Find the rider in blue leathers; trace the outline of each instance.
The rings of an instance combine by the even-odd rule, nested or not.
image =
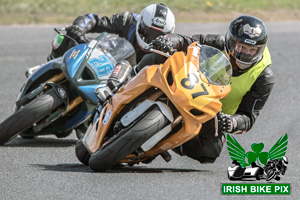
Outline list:
[[[67,29],[67,34],[76,40],[80,43],[86,42],[80,39],[87,33],[98,33],[105,32],[114,33],[128,40],[133,46],[136,52],[136,62],[138,63],[146,53],[143,49],[153,40],[158,36],[173,33],[175,29],[175,17],[171,10],[165,4],[150,4],[144,8],[140,14],[130,12],[126,11],[119,14],[115,14],[110,17],[105,16],[101,17],[92,13],[79,16],[75,19],[72,26]],[[58,46],[52,44],[52,50],[47,59],[48,61],[61,56],[69,49],[72,47],[66,39]],[[33,73],[40,65],[29,68],[26,72],[27,77]]]
[[[98,33],[105,32],[114,33],[128,40],[133,46],[136,51],[137,55],[137,61],[138,63],[145,54],[145,53],[142,49],[146,47],[148,43],[155,39],[157,36],[166,34],[173,33],[175,28],[175,19],[174,15],[170,9],[166,6],[162,4],[150,4],[142,10],[141,14],[138,14],[130,12],[125,12],[118,14],[113,15],[109,18],[105,16],[101,18],[101,17],[95,14],[88,14],[77,17],[74,21],[72,26],[68,29],[68,35],[72,36],[73,38],[78,39],[88,33]],[[51,53],[48,58],[52,59],[59,56],[62,56],[65,50],[60,51],[52,49],[54,50]]]

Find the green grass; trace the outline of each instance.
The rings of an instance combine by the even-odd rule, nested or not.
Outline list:
[[[284,10],[289,11],[286,13],[300,11],[300,0],[164,0],[158,1],[136,0],[0,0],[0,24],[22,24],[29,23],[33,24],[44,23],[71,23],[78,15],[92,12],[103,16],[104,15],[109,16],[115,13],[126,11],[136,12],[139,13],[144,7],[150,3],[155,3],[160,2],[166,4],[175,14],[177,22],[184,21],[204,21],[215,14],[219,15],[216,20],[222,20],[222,15],[226,15],[234,13],[271,13],[275,15],[277,10]]]

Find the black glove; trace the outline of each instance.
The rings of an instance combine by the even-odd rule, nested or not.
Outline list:
[[[230,133],[232,132],[234,127],[233,118],[230,116],[232,115],[228,115],[221,112],[219,112],[217,116],[218,118],[218,131],[221,132],[226,132]]]
[[[76,40],[76,41],[80,41],[82,39],[82,35],[83,37],[86,33],[86,31],[84,30],[85,29],[77,25],[73,25],[71,26],[66,29],[67,31],[67,35]]]
[[[168,36],[164,35],[161,35],[156,38],[156,39],[152,41],[154,49],[155,49],[165,52],[171,52],[173,49],[173,44],[171,40]]]

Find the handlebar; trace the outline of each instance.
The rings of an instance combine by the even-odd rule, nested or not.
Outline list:
[[[160,50],[155,49],[153,44],[151,42],[148,46],[143,49],[144,51],[148,53],[151,52],[156,53],[162,55],[166,57],[170,57],[175,53],[177,52],[177,49],[172,49],[168,52],[167,53]]]
[[[55,28],[54,29],[56,33],[57,31],[57,33],[66,37],[74,42],[75,44],[76,45],[89,42],[88,38],[87,40],[85,36],[80,36],[82,37],[78,40],[76,40],[68,35],[68,29],[72,26],[65,26],[59,29]],[[63,31],[67,32],[65,33],[67,34],[62,34]]]

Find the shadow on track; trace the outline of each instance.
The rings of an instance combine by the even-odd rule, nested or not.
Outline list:
[[[206,170],[188,169],[168,168],[154,168],[143,166],[134,166],[132,167],[126,166],[122,167],[116,167],[101,173],[173,173],[196,172],[205,173],[209,173],[212,171]],[[73,172],[93,173],[97,174],[99,172],[94,172],[87,166],[80,164],[67,164],[49,165],[35,164],[30,165],[37,168],[39,168],[42,170],[51,171],[72,172]]]
[[[58,138],[43,137],[39,137],[32,139],[26,139],[19,137],[17,137],[2,146],[0,146],[0,148],[7,147],[66,147],[75,146],[75,145],[77,141],[76,139]]]

